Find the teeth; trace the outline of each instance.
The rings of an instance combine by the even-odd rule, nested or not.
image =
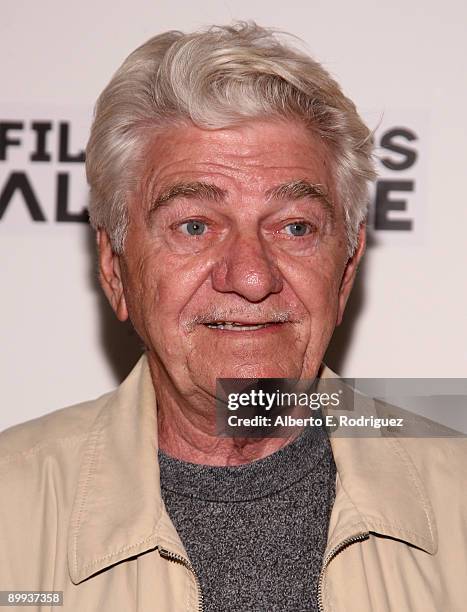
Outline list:
[[[207,327],[214,329],[232,330],[239,331],[252,331],[260,329],[268,326],[268,324],[253,324],[251,325],[239,324],[231,322],[221,322],[217,323],[207,324]]]

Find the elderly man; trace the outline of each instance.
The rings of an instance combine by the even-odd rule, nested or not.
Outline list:
[[[286,611],[459,612],[466,608],[466,557],[459,543],[465,540],[465,493],[459,489],[464,451],[460,440],[333,439],[307,428],[284,437],[227,437],[217,435],[215,403],[217,378],[287,378],[307,380],[331,375],[321,363],[335,326],[340,323],[364,248],[368,182],[374,178],[371,135],[352,104],[320,64],[259,26],[241,23],[186,35],[173,31],[154,37],[129,56],[99,98],[87,152],[87,173],[91,189],[90,217],[97,234],[101,285],[119,320],[130,318],[145,347],[145,354],[124,383],[115,391],[89,403],[71,407],[4,432],[1,438],[1,589],[62,592],[66,611]]]

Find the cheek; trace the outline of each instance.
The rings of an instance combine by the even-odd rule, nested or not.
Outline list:
[[[302,376],[307,377],[314,377],[318,369],[336,326],[338,313],[339,277],[337,273],[327,273],[322,269],[312,268],[295,276],[296,293],[301,301],[307,313],[308,324],[302,330],[303,335],[301,339],[304,345],[302,368]]]
[[[207,276],[208,263],[201,261],[199,257],[195,260],[173,256],[161,252],[157,252],[135,259],[132,266],[128,268],[127,277],[128,279],[126,297],[131,319],[140,334],[144,334],[144,341],[149,341],[151,346],[173,346],[182,340],[183,331],[181,327],[184,312],[192,307],[197,292]]]
[[[299,265],[294,261],[283,267],[283,273],[293,293],[311,318],[320,320],[333,316],[337,310],[341,272],[333,262],[322,259],[316,260],[310,259],[306,262],[300,261]]]

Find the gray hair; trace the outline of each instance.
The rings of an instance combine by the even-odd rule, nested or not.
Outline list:
[[[252,118],[278,118],[300,120],[326,143],[333,156],[336,195],[343,208],[350,256],[354,253],[357,243],[359,226],[366,218],[368,206],[368,182],[375,179],[372,156],[373,144],[372,134],[359,117],[355,105],[342,92],[339,86],[320,64],[295,47],[280,40],[281,33],[261,27],[251,22],[239,22],[229,26],[214,26],[206,30],[188,34],[177,31],[170,31],[153,37],[129,55],[98,99],[86,153],[86,169],[90,190],[90,219],[93,227],[106,229],[115,253],[123,253],[128,223],[127,199],[138,185],[138,176],[146,145],[157,129],[163,129],[187,120],[204,129],[226,128]]]

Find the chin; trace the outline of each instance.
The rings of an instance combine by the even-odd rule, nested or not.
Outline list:
[[[215,378],[293,378],[299,376],[297,369],[293,367],[287,368],[283,366],[279,367],[277,363],[260,363],[256,364],[241,364],[228,366],[223,368]]]

